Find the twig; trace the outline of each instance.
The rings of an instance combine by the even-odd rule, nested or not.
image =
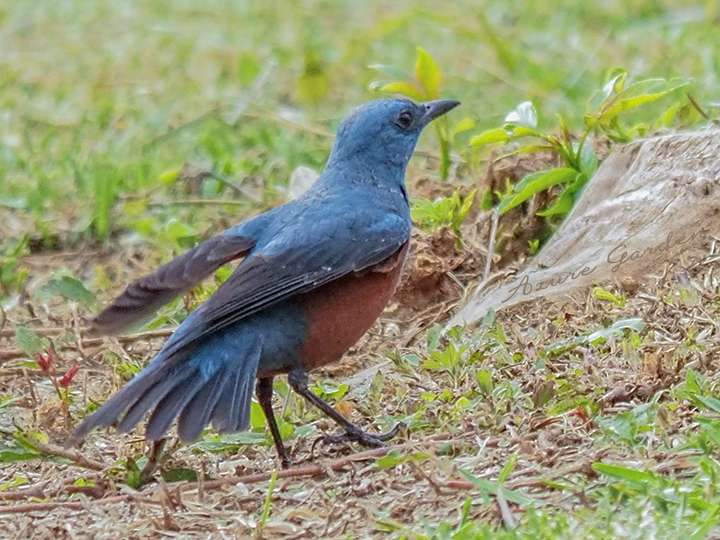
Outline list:
[[[96,505],[104,505],[122,502],[135,501],[148,504],[162,505],[162,502],[145,498],[141,498],[131,494],[125,494],[92,501],[93,502],[85,501],[78,502],[72,501],[61,501],[38,503],[30,503],[19,505],[0,506],[0,514],[11,514],[37,512],[44,512],[60,508],[76,510],[86,510],[89,504]]]
[[[248,190],[234,182],[210,170],[209,174],[211,177],[237,193],[241,195],[255,203],[262,203],[262,199]]]
[[[706,120],[715,124],[717,124],[717,121],[711,118],[709,114],[704,110],[694,97],[688,92],[686,92],[686,96],[693,108]]]
[[[166,337],[170,335],[174,332],[175,328],[166,328],[123,336],[119,336],[115,338],[120,342],[125,344],[143,340],[161,337]],[[28,355],[20,349],[8,349],[4,350],[0,350],[0,364],[6,361],[22,358],[26,358]],[[86,338],[81,341],[83,347],[91,348],[101,346],[107,338]],[[61,350],[72,350],[77,349],[77,345],[61,345],[57,348]],[[87,332],[88,329],[81,329],[80,332]],[[92,352],[87,349],[86,353]]]
[[[52,336],[61,334],[65,332],[69,331],[69,329],[62,327],[50,327],[48,328],[32,328],[33,332],[39,335],[44,336]],[[0,329],[0,338],[14,337],[16,333],[16,330],[12,328],[6,329]]]
[[[151,448],[146,465],[142,470],[140,474],[140,480],[143,484],[149,481],[160,463],[162,455],[162,451],[167,441],[166,437],[151,443]]]
[[[230,199],[181,199],[177,200],[171,200],[160,202],[152,202],[148,203],[147,207],[187,206],[209,206],[213,205],[222,206],[247,206],[247,201],[243,201]]]
[[[80,453],[78,450],[65,448],[51,443],[42,443],[35,440],[31,441],[32,446],[42,453],[68,459],[78,466],[97,471],[105,470],[109,466],[104,463],[88,458]]]
[[[464,442],[464,439],[446,439],[421,442],[411,442],[357,453],[333,460],[326,464],[318,465],[313,464],[278,471],[277,479],[325,476],[330,471],[338,471],[355,462],[372,460],[383,456],[392,451],[398,451],[425,446],[435,447],[450,444]],[[235,476],[209,481],[180,484],[175,490],[177,494],[201,489],[205,491],[221,489],[226,486],[241,484],[252,484],[270,480],[272,472],[264,472],[242,476]],[[22,513],[51,510],[56,508],[85,509],[90,502],[61,501],[44,503],[32,503],[13,506],[0,506],[0,513]],[[132,495],[121,495],[95,500],[91,504],[109,504],[134,500],[156,504],[160,504],[167,489],[161,485],[141,494],[143,498]],[[27,498],[37,496],[35,488],[27,489]],[[20,500],[22,491],[17,491],[17,498]],[[36,445],[39,449],[42,445]]]
[[[516,521],[510,509],[506,499],[503,493],[502,489],[498,489],[496,494],[496,498],[501,515],[504,524],[507,529],[514,529],[516,526]]]
[[[45,481],[21,490],[4,492],[0,490],[0,500],[24,500],[33,497],[44,497],[45,493],[44,489],[48,482]]]
[[[497,209],[493,211],[491,222],[491,227],[489,235],[489,242],[487,250],[486,262],[482,281],[484,282],[489,279],[492,267],[492,262],[495,246],[497,230],[499,219],[499,212]]]
[[[320,465],[313,464],[290,468],[278,471],[277,475],[278,479],[324,476],[330,471],[340,471],[350,464],[361,461],[366,461],[382,457],[392,451],[400,451],[425,445],[434,447],[463,441],[461,439],[429,441],[424,443],[412,442],[370,450],[349,455]],[[269,480],[272,472],[264,472],[243,476],[233,476],[204,482],[202,487],[205,491],[218,489],[228,485],[251,484]],[[198,489],[198,483],[194,482],[180,487],[182,493]]]

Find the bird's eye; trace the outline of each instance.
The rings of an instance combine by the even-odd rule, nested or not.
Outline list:
[[[408,129],[412,124],[413,118],[412,112],[408,110],[403,110],[398,116],[395,122],[400,128],[404,129]]]

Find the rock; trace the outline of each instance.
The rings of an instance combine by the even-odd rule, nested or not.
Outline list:
[[[311,168],[310,167],[301,165],[294,169],[291,174],[288,186],[288,192],[291,199],[295,199],[302,195],[315,181],[319,176],[318,172]]]
[[[471,299],[451,320],[448,326],[471,323],[480,319],[492,308],[497,311],[522,302],[538,298],[552,299],[599,282],[613,280],[626,281],[643,277],[702,245],[710,234],[720,230],[720,129],[701,131],[660,136],[632,142],[617,149],[607,158],[585,189],[572,212],[539,254],[527,262],[524,268],[513,277],[487,287],[480,286]]]

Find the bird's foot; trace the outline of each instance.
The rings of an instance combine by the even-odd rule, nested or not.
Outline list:
[[[354,426],[348,429],[344,433],[329,435],[325,435],[315,440],[312,446],[312,454],[315,447],[319,442],[325,445],[339,444],[347,442],[355,442],[365,447],[376,448],[386,446],[386,442],[395,437],[401,429],[405,429],[406,425],[400,422],[387,432],[375,434],[363,431],[361,429]]]

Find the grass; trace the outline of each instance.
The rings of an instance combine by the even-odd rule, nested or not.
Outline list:
[[[720,381],[715,363],[717,306],[714,252],[683,276],[666,275],[628,292],[604,284],[565,307],[546,307],[542,301],[488,318],[480,329],[439,339],[437,325],[460,295],[454,280],[442,278],[452,294],[416,310],[392,309],[338,370],[317,375],[314,390],[356,420],[382,430],[401,420],[408,424],[407,445],[326,476],[287,479],[167,496],[163,506],[127,501],[100,507],[95,495],[115,496],[121,483],[138,486],[146,450],[137,434],[95,433],[82,452],[109,467],[101,474],[46,450],[76,422],[137,371],[159,347],[158,336],[114,342],[78,342],[75,327],[130,280],[202,238],[246,216],[287,200],[287,181],[296,166],[322,167],[338,120],[353,106],[379,94],[370,87],[412,79],[418,45],[431,55],[442,74],[440,95],[464,102],[445,130],[426,134],[408,175],[418,222],[428,231],[416,239],[437,254],[432,266],[450,265],[463,288],[478,281],[472,204],[487,204],[483,182],[489,154],[471,143],[529,100],[537,112],[537,130],[556,135],[573,160],[573,138],[583,132],[584,116],[613,69],[622,66],[637,80],[659,77],[689,81],[679,94],[629,113],[628,123],[653,131],[663,113],[690,93],[706,112],[715,116],[720,85],[720,14],[716,2],[637,0],[591,4],[566,1],[504,2],[278,2],[180,1],[80,3],[73,2],[0,5],[0,214],[0,429],[0,495],[36,488],[35,502],[74,501],[84,493],[94,512],[18,513],[0,526],[4,536],[58,536],[71,528],[99,536],[152,535],[160,531],[199,536],[248,533],[258,527],[267,537],[300,536],[305,529],[325,537],[474,538],[709,538],[719,533]],[[250,432],[223,437],[208,432],[196,445],[172,448],[162,470],[170,491],[178,480],[214,479],[268,471],[276,464],[261,412],[255,408]],[[313,439],[332,427],[278,383],[281,430],[300,460],[308,460]],[[162,311],[149,328],[171,327],[214,290],[228,270]],[[438,251],[443,224],[464,238]],[[508,208],[525,196],[526,182],[507,187]],[[35,360],[51,344],[55,348],[50,365]],[[674,129],[692,123],[680,114],[668,125]],[[563,140],[558,113],[574,135]],[[348,448],[320,452],[345,457]]]

